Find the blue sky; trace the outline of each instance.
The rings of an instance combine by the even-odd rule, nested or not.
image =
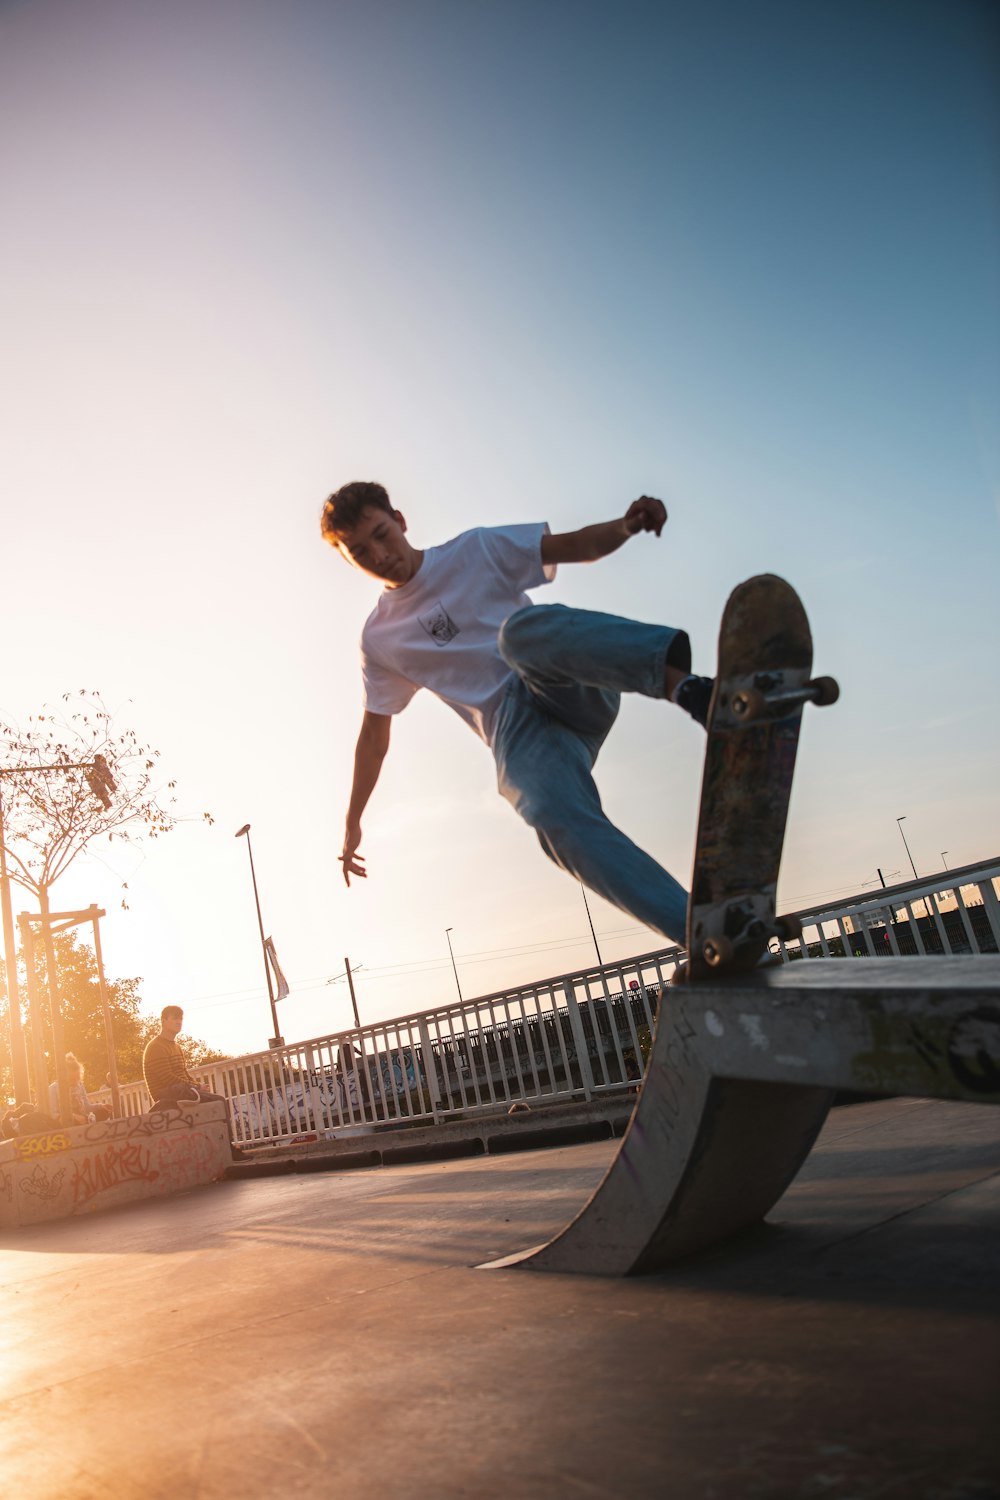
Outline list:
[[[545,517],[559,530],[614,515],[641,491],[663,495],[669,528],[591,569],[566,570],[542,596],[686,626],[707,671],[725,595],[750,572],[779,571],[800,588],[814,626],[817,667],[842,679],[842,703],[806,725],[781,888],[785,905],[801,906],[901,866],[900,813],[921,871],[1000,853],[995,672],[1000,475],[998,18],[989,4],[366,3],[0,3],[0,167],[4,194],[2,375],[6,658],[0,710],[19,720],[72,687],[95,687],[160,751],[188,809],[215,813],[213,831],[192,822],[136,858],[81,862],[58,893],[61,904],[107,903],[110,971],[143,975],[148,1006],[185,1002],[192,1031],[233,1050],[262,1045],[269,1028],[245,853],[231,833],[250,820],[265,918],[294,987],[282,1017],[290,1039],[348,1024],[347,992],[323,984],[352,957],[364,1016],[396,1015],[451,996],[447,925],[470,993],[586,963],[592,950],[581,899],[498,800],[483,747],[439,705],[418,700],[402,719],[365,827],[371,880],[345,892],[336,863],[359,711],[355,641],[373,594],[317,540],[323,494],[351,476],[386,482],[420,546],[474,525]],[[651,702],[629,703],[599,765],[602,791],[613,816],[684,880],[689,872],[702,748],[694,727]],[[652,935],[595,902],[602,952],[616,956],[657,946]],[[114,916],[120,880],[130,880],[131,911]]]

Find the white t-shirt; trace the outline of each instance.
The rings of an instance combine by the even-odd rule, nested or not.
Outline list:
[[[532,603],[525,591],[554,579],[556,569],[541,562],[541,538],[549,530],[545,522],[494,528],[476,528],[425,552],[419,569],[407,583],[384,591],[362,630],[361,645],[365,709],[387,716],[401,712],[419,688],[426,687],[450,706],[490,745],[495,717],[512,672],[497,650],[500,626],[513,612]]]

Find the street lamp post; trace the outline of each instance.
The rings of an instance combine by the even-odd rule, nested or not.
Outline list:
[[[950,867],[948,866],[946,857],[949,851],[942,851],[941,853],[942,863],[946,871]]]
[[[585,885],[581,881],[580,886],[586,910],[599,967],[603,967],[603,962],[598,944],[587,897]]]
[[[464,1003],[460,986],[450,935],[453,929],[450,927],[444,930],[448,944],[455,980],[460,1002]]]
[[[898,828],[904,843],[911,865],[915,879],[919,879],[916,869],[905,835],[901,827],[901,823],[906,819],[906,815],[902,815],[896,819]]]
[[[265,938],[250,839],[250,825],[246,824],[235,834],[235,838],[246,837],[251,871],[267,987],[274,1028],[274,1038],[271,1046],[280,1047],[285,1043],[280,1033],[276,1009],[274,991]]]

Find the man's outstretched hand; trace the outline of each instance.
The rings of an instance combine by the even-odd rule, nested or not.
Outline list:
[[[657,498],[643,495],[631,504],[625,514],[612,520],[586,526],[576,531],[558,534],[544,534],[541,540],[541,559],[546,566],[568,563],[592,563],[610,555],[641,531],[652,532],[659,536],[667,519],[666,505]]]
[[[342,853],[339,859],[342,864],[342,869],[345,882],[349,887],[352,875],[361,878],[367,878],[367,874],[364,857],[359,855],[357,851],[361,841],[361,829],[349,829],[346,834]]]
[[[625,514],[624,521],[629,535],[634,535],[641,531],[653,531],[658,538],[667,519],[667,509],[663,502],[656,498],[644,495],[632,503]]]

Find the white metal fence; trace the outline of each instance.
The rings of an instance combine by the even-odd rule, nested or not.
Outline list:
[[[801,941],[777,945],[786,961],[819,957],[886,957],[997,953],[1000,949],[1000,861],[993,860],[860,895],[847,902],[812,908],[795,914],[804,928]]]
[[[345,1031],[193,1070],[204,1087],[231,1099],[234,1139],[245,1144],[283,1143],[302,1135],[334,1136],[419,1121],[429,1123],[509,1107],[511,1102],[585,1099],[629,1090],[642,1074],[658,1003],[684,950],[673,946],[637,957],[389,1021]],[[787,963],[823,957],[927,955],[1000,952],[1000,861],[996,860],[795,914],[804,928],[801,941],[773,945]],[[140,1114],[150,1105],[141,1082],[122,1087],[123,1108]]]
[[[660,994],[682,952],[671,948],[615,965],[559,978],[324,1037],[198,1070],[207,1087],[231,1097],[235,1140],[247,1142],[285,1139],[300,1133],[335,1135],[417,1120],[427,1123],[506,1108],[515,1100],[546,1101],[589,1098],[630,1088],[641,1076]]]

